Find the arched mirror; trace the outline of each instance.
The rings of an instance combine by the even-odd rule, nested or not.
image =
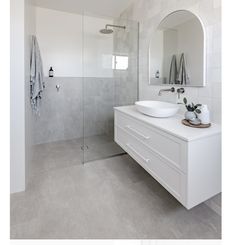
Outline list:
[[[170,14],[163,19],[153,34],[151,38],[149,50],[149,85],[168,85],[200,87],[205,86],[205,41],[203,25],[198,17],[189,11],[183,10],[179,10]]]

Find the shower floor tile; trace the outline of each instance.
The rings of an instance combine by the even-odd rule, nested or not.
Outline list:
[[[38,173],[60,168],[83,164],[83,160],[85,162],[97,160],[117,155],[124,153],[124,152],[114,141],[112,136],[104,135],[95,135],[90,137],[74,139],[70,140],[53,142],[35,145],[32,149],[33,154],[33,158],[29,171],[31,177]],[[83,144],[89,148],[84,147],[84,152],[82,149]]]

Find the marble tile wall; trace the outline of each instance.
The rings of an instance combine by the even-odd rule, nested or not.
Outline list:
[[[194,102],[204,103],[208,105],[211,111],[211,115],[212,121],[221,123],[221,0],[138,0],[121,14],[120,19],[125,20],[123,19],[139,21],[140,25],[139,50],[139,95],[141,100],[142,99],[165,100],[175,102],[178,96],[167,95],[158,98],[158,93],[159,89],[164,87],[156,86],[150,86],[148,83],[148,59],[149,43],[151,36],[155,29],[163,18],[170,13],[177,10],[185,9],[190,11],[197,15],[202,21],[205,29],[206,41],[206,86],[201,88],[186,88],[185,96],[190,100]],[[182,112],[185,110],[182,107]]]
[[[120,18],[115,20],[114,24],[123,26],[127,26],[125,30],[115,29],[114,36],[114,41],[113,46],[114,50],[114,54],[119,55],[124,55],[128,56],[129,60],[128,69],[126,70],[114,70],[115,86],[115,102],[116,106],[128,105],[133,104],[138,98],[138,68],[139,36],[139,26],[137,21],[134,21]]]
[[[83,124],[84,126],[84,132],[86,137],[93,135],[106,134],[113,132],[113,124],[114,88],[114,80],[111,78],[83,78],[55,77],[53,78],[46,78],[46,87],[43,93],[39,116],[34,116],[33,127],[33,136],[34,144],[38,144],[62,140],[66,140],[83,137]],[[56,84],[60,85],[60,89],[57,93]],[[84,104],[84,111],[83,108],[83,102]]]
[[[138,43],[139,27],[137,22],[133,21],[117,19],[115,24],[124,25],[127,27],[125,31],[120,29],[115,29],[114,34],[114,46],[113,53],[117,55],[127,55],[129,58],[129,66],[127,70],[114,70],[112,78],[83,77],[62,77],[46,78],[46,88],[43,93],[40,111],[40,116],[34,117],[33,128],[33,134],[34,144],[37,144],[70,139],[106,134],[112,137],[114,129],[114,117],[113,106],[133,104],[137,100],[138,94]],[[56,84],[60,85],[60,89],[57,93]]]
[[[109,135],[113,134],[113,127],[114,115],[113,108],[115,105],[115,82],[114,78],[84,78],[84,132],[84,136],[87,137],[95,135],[107,134]]]

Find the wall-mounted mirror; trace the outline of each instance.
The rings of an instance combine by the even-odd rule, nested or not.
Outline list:
[[[162,20],[152,36],[149,49],[149,84],[152,85],[169,85],[168,84],[180,86],[200,87],[205,86],[205,42],[203,26],[201,22],[197,16],[190,12],[185,10],[180,10],[170,14]]]

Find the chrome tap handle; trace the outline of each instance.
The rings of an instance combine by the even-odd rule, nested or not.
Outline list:
[[[185,89],[183,88],[179,88],[177,89],[178,99],[180,99],[180,94],[181,94],[185,93]]]
[[[183,94],[185,91],[185,89],[183,88],[178,88],[177,91],[178,94]]]
[[[56,87],[58,93],[60,89],[60,85],[57,84]]]

